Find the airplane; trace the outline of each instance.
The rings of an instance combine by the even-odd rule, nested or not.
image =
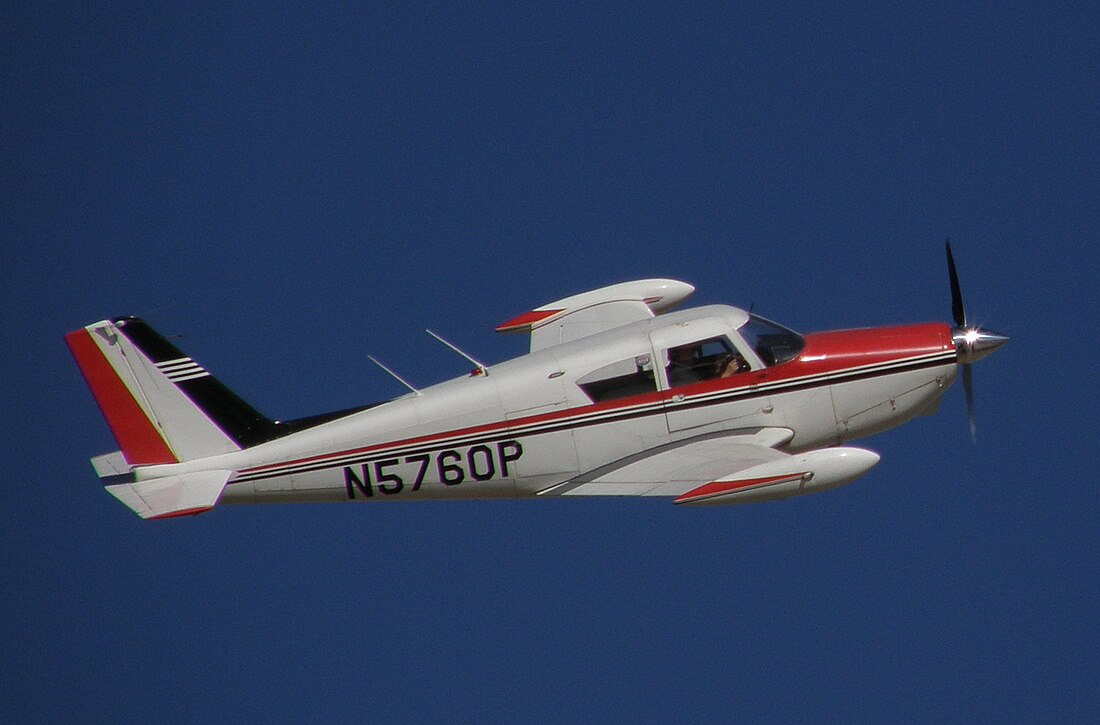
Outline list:
[[[846,444],[934,412],[961,366],[973,436],[971,364],[999,348],[1009,338],[968,323],[949,241],[946,246],[954,325],[934,323],[799,334],[756,314],[722,304],[672,311],[695,290],[690,284],[670,279],[648,279],[616,284],[551,302],[506,321],[496,331],[530,335],[528,354],[488,367],[458,351],[475,364],[472,373],[380,403],[286,422],[266,418],[137,316],[97,321],[64,337],[121,450],[91,459],[107,491],[145,520],[202,514],[220,504],[612,496],[664,497],[681,506],[736,504],[783,499],[835,488],[865,475],[880,459],[876,452]]]

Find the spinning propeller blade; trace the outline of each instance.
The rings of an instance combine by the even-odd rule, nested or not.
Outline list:
[[[956,327],[966,327],[966,319],[956,267],[954,261],[949,238],[945,242],[952,301],[952,316],[955,323]]]
[[[966,364],[962,366],[963,380],[963,385],[966,402],[969,428],[972,442],[976,442],[976,425],[973,402],[972,373],[970,364]]]
[[[952,315],[955,325],[952,331],[952,338],[957,350],[957,358],[962,367],[963,386],[966,400],[969,427],[972,440],[976,441],[976,426],[974,412],[971,364],[994,351],[1010,339],[1003,335],[967,325],[966,317],[957,272],[949,240],[945,244],[952,299]]]

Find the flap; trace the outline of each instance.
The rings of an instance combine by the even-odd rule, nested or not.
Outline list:
[[[201,513],[211,509],[217,502],[233,472],[220,470],[190,473],[106,486],[106,490],[144,519],[170,518]]]
[[[531,352],[652,317],[671,309],[692,294],[694,287],[686,283],[668,279],[649,279],[617,284],[565,298],[542,306],[504,322],[495,329],[499,332],[531,334]]]

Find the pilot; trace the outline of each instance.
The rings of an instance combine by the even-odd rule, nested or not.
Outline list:
[[[697,356],[700,350],[699,346],[688,345],[669,349],[670,363],[667,368],[669,387],[675,387],[701,381],[703,379],[694,368]]]
[[[721,369],[720,377],[724,378],[751,370],[750,366],[743,356],[738,353],[731,353],[726,359]]]

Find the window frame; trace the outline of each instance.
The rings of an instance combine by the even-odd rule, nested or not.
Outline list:
[[[596,404],[659,392],[659,384],[653,361],[652,351],[648,350],[632,356],[598,366],[575,379],[574,383],[584,396]],[[634,371],[621,374],[612,374],[605,377],[595,377],[604,371],[608,371],[620,366],[624,370],[628,370],[632,362],[635,367]],[[593,388],[619,380],[627,382],[619,388],[611,385],[604,389],[602,394],[594,394]]]
[[[682,385],[673,387],[668,379],[669,350],[687,345],[704,343],[715,338],[725,338],[750,366],[750,370],[742,375],[764,369],[764,363],[745,342],[729,322],[719,317],[709,317],[690,321],[652,331],[650,335],[654,350],[655,369],[660,368],[657,376],[661,391],[667,391],[685,387]],[[724,380],[736,380],[738,376],[733,376]],[[715,376],[708,381],[723,380]]]

